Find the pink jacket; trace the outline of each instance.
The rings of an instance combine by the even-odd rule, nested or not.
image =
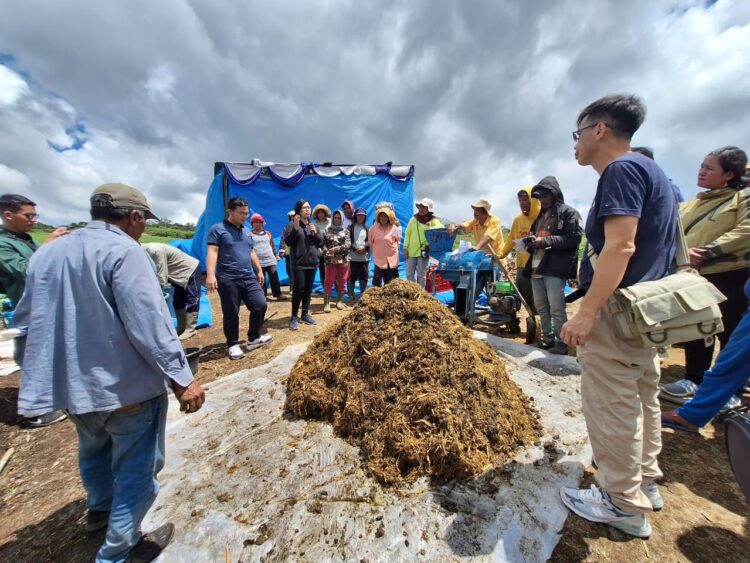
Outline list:
[[[376,223],[370,227],[368,235],[370,247],[375,265],[382,269],[398,267],[399,255],[400,229],[394,225],[395,218],[392,211],[387,210],[390,221],[386,227],[382,227],[377,221],[376,216]]]

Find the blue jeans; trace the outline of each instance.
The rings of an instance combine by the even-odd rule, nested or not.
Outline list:
[[[426,270],[429,262],[429,258],[424,258],[420,256],[416,257],[410,257],[406,261],[406,278],[408,281],[417,282],[424,290],[426,283]],[[414,276],[416,271],[416,277]]]
[[[694,397],[676,410],[677,414],[690,423],[698,427],[702,427],[712,419],[733,395],[747,382],[749,377],[748,366],[750,362],[750,312],[746,312],[734,330],[726,346],[722,348],[713,367],[705,372],[701,383]]]
[[[77,428],[79,443],[79,465],[82,481],[87,494],[87,508],[94,511],[110,511],[109,524],[104,542],[96,556],[96,563],[125,561],[131,549],[141,540],[140,524],[157,496],[159,486],[156,477],[164,465],[165,445],[165,428],[167,409],[167,393],[138,404],[134,412],[116,413],[112,411],[96,412],[69,416]]]
[[[531,277],[534,305],[541,319],[542,331],[542,339],[550,343],[559,340],[560,331],[563,324],[567,321],[566,306],[564,299],[564,288],[566,283],[565,279],[551,276]]]

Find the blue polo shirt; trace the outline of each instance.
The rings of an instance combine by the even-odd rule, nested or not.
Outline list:
[[[225,220],[212,226],[207,234],[207,245],[219,246],[218,259],[216,269],[216,275],[218,279],[245,279],[256,276],[251,261],[251,254],[254,247],[250,231],[244,225],[239,228]]]
[[[639,218],[635,240],[635,252],[630,259],[619,287],[627,287],[640,282],[660,279],[667,274],[674,258],[677,218],[677,202],[669,179],[654,161],[638,153],[627,153],[609,164],[603,172],[598,182],[596,194],[587,218],[585,232],[588,242],[598,255],[604,247],[604,221],[609,216],[633,216]],[[579,272],[580,288],[586,289],[590,288],[593,272],[588,256],[584,255]]]

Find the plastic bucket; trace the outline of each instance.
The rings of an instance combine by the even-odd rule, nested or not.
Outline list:
[[[190,369],[193,375],[197,373],[199,366],[200,356],[202,351],[201,348],[195,347],[185,348],[186,359],[187,358]]]

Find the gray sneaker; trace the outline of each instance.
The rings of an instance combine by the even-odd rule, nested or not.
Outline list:
[[[604,523],[632,536],[646,539],[650,537],[652,530],[647,518],[644,514],[636,514],[625,512],[614,505],[606,492],[595,485],[591,485],[590,489],[584,489],[565,487],[560,488],[560,495],[563,502],[572,512],[585,519],[593,522]]]
[[[682,379],[673,383],[662,385],[659,397],[668,401],[678,404],[683,404],[693,398],[698,388],[696,384],[686,379]]]
[[[720,410],[719,413],[724,413],[729,410],[736,408],[742,405],[741,399],[734,394]]]
[[[46,427],[67,418],[67,414],[61,410],[57,410],[34,417],[26,418],[22,418],[22,425],[34,428]]]
[[[650,482],[652,483],[645,484],[641,486],[641,489],[648,498],[651,504],[654,511],[657,512],[663,509],[664,505],[663,499],[660,493],[658,485],[655,481]]]
[[[248,342],[246,346],[246,349],[248,352],[271,343],[273,337],[270,335],[262,335],[257,338]]]

